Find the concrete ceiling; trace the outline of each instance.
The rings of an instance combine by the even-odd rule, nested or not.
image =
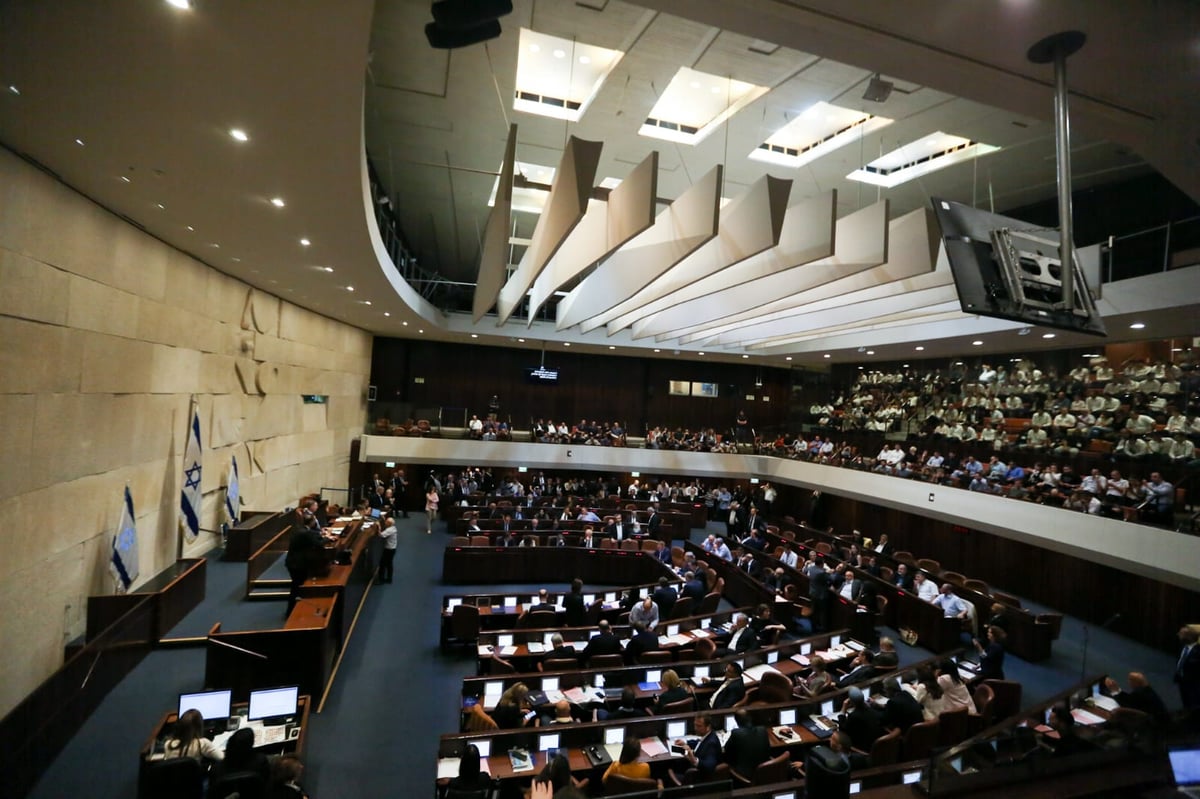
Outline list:
[[[725,164],[725,197],[735,197],[766,173],[792,180],[790,205],[835,189],[839,218],[887,198],[893,220],[939,196],[1001,210],[1054,196],[1051,69],[1025,60],[1027,47],[1049,33],[1078,27],[1090,41],[1070,62],[1075,188],[1158,170],[1194,198],[1200,198],[1200,16],[1194,3],[1061,0],[945,3],[923,0],[849,4],[822,0],[644,0],[639,6],[610,0],[517,0],[500,39],[454,52],[431,50],[423,37],[430,4],[413,0],[259,0],[252,4],[197,0],[184,12],[160,0],[12,0],[0,5],[0,85],[18,90],[0,92],[0,141],[158,238],[261,289],[379,334],[531,347],[569,343],[589,352],[657,346],[652,340],[567,329],[515,319],[506,326],[433,307],[384,264],[364,199],[362,155],[365,146],[399,214],[403,230],[421,264],[450,280],[473,284],[493,185],[511,121],[518,124],[517,161],[557,167],[569,134],[605,143],[596,178],[623,178],[653,150],[659,151],[658,197],[672,201],[718,164]],[[518,32],[523,27],[627,53],[577,124],[512,111]],[[695,147],[640,137],[636,130],[680,65],[753,82],[772,89]],[[798,170],[769,167],[745,157],[786,121],[819,99],[896,118],[895,123]],[[846,174],[885,151],[937,129],[1002,146],[1004,150],[883,192],[845,179]],[[924,357],[961,354],[975,336],[987,336],[983,351],[1030,350],[1013,325],[962,316],[874,334],[876,358],[906,357],[913,339],[925,342]],[[859,360],[863,332],[752,355],[759,363]],[[1155,336],[1190,334],[1199,297],[1194,290],[1185,305],[1160,313]],[[861,100],[866,84],[877,71],[897,87],[884,104]],[[538,218],[520,212],[513,217],[513,236],[528,239]],[[1109,330],[1119,338],[1132,336],[1115,316]],[[757,40],[779,47],[767,55],[750,50]],[[251,138],[239,144],[227,134],[236,126]],[[700,346],[681,346],[683,356],[699,358]],[[704,358],[742,358],[742,349]]]

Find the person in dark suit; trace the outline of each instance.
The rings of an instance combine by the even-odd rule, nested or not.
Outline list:
[[[563,602],[565,610],[565,624],[569,627],[585,626],[587,622],[586,610],[582,591],[583,581],[577,578],[572,581],[571,590],[564,598]]]
[[[299,597],[299,591],[304,582],[319,571],[324,557],[324,546],[325,538],[318,527],[315,527],[315,516],[305,509],[304,524],[300,526],[294,526],[289,537],[289,547],[284,562],[291,579],[287,612],[290,613]]]
[[[887,668],[894,667],[899,665],[899,658],[895,648],[894,641],[889,637],[885,636],[880,638],[879,645],[879,650],[875,655],[874,665],[878,668],[882,667]]]
[[[551,637],[551,648],[544,654],[544,659],[570,659],[577,660],[577,651],[571,646],[565,645],[563,637],[560,633],[553,633]]]
[[[731,707],[745,697],[745,687],[742,675],[742,668],[734,660],[726,664],[725,679],[710,698],[710,707],[715,710]]]
[[[882,724],[888,730],[899,728],[903,736],[913,724],[924,722],[923,710],[921,704],[909,693],[900,687],[899,680],[889,679],[883,682],[884,692],[888,699],[882,715]]]
[[[685,758],[689,766],[685,774],[681,775],[676,772],[674,776],[675,781],[680,784],[704,781],[710,778],[722,761],[722,747],[713,729],[711,714],[703,712],[696,715],[693,721],[693,731],[700,738],[693,748],[683,739],[674,740],[674,745],[683,749]]]
[[[1173,677],[1178,687],[1184,712],[1190,722],[1194,726],[1200,723],[1200,643],[1200,635],[1194,627],[1184,626],[1180,630],[1178,635],[1182,648]]]
[[[1004,680],[1003,664],[1005,655],[1004,642],[1006,636],[1003,630],[998,627],[993,626],[988,628],[987,633],[988,643],[986,647],[977,639],[973,639],[973,643],[980,657],[980,679],[991,679]]]
[[[622,654],[622,649],[619,639],[612,633],[608,620],[601,620],[598,626],[599,633],[591,638],[581,654],[580,660],[585,666],[593,656],[612,654]]]
[[[511,548],[519,547],[521,542],[520,539],[515,530],[510,529],[507,533],[502,534],[498,540],[497,545],[502,547]]]
[[[655,559],[668,566],[673,566],[673,557],[670,549],[665,542],[659,541],[654,554]]]
[[[854,658],[851,664],[851,669],[838,680],[837,687],[844,688],[868,680],[875,676],[877,672],[874,664],[875,654],[872,650],[865,648]]]
[[[539,589],[538,595],[534,601],[520,614],[519,618],[523,618],[529,614],[538,611],[544,611],[557,612],[557,607],[549,601],[549,596],[546,588]]]
[[[649,537],[657,539],[662,523],[662,518],[658,511],[658,504],[655,503],[651,505],[647,522],[647,530]]]
[[[1009,618],[1007,614],[1005,605],[998,603],[992,603],[990,610],[990,615],[986,622],[988,626],[997,626],[1007,633],[1009,625]]]
[[[897,566],[892,580],[893,584],[907,592],[914,592],[914,584],[912,575],[909,572],[906,564],[900,562]]]
[[[813,612],[814,629],[820,631],[828,629],[829,625],[831,594],[831,577],[825,570],[820,559],[817,559],[817,568],[812,569],[809,578],[809,596]]]
[[[751,507],[745,519],[745,530],[752,535],[757,532],[760,538],[766,537],[767,529],[767,520],[759,514],[757,507]],[[763,543],[765,547],[765,539]]]
[[[605,534],[617,541],[622,541],[633,533],[631,526],[625,523],[621,515],[616,515],[612,520],[604,529]]]
[[[679,596],[677,591],[670,583],[666,577],[660,577],[658,586],[654,591],[652,595],[652,599],[659,609],[660,613],[660,619],[666,619],[669,615],[675,604]]]
[[[743,707],[734,713],[738,727],[731,732],[724,749],[724,759],[735,772],[748,779],[753,777],[756,767],[770,758],[770,746],[766,728],[754,725],[748,710]]]
[[[761,578],[762,570],[762,566],[752,553],[746,552],[737,558],[737,569],[747,574],[753,579],[757,581]]]
[[[843,711],[838,721],[838,729],[849,735],[854,748],[869,752],[874,742],[883,732],[883,725],[878,712],[868,706],[861,690],[852,686],[843,705]]]
[[[872,549],[878,554],[885,555],[891,555],[893,551],[893,548],[888,539],[888,535],[885,533],[880,536],[879,540]]]
[[[660,648],[657,634],[647,628],[646,623],[641,621],[637,621],[632,624],[632,636],[625,648],[624,653],[626,663],[630,665],[637,663],[640,656],[646,652],[658,650]]]
[[[1144,674],[1140,672],[1132,672],[1128,674],[1129,690],[1122,690],[1117,682],[1111,678],[1106,678],[1104,685],[1106,693],[1116,700],[1120,706],[1145,712],[1157,722],[1167,722],[1169,714],[1164,702],[1154,689],[1150,686]]]
[[[750,625],[748,617],[744,614],[739,613],[734,616],[729,638],[724,647],[719,647],[717,651],[717,657],[722,658],[732,654],[743,653],[752,649],[758,648],[758,636],[753,626]]]
[[[707,593],[707,586],[702,580],[698,579],[693,572],[686,572],[684,575],[684,585],[682,589],[682,595],[686,597],[691,597],[695,603],[702,601]]]

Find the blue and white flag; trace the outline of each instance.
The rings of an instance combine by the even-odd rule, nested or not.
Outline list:
[[[233,457],[228,480],[225,505],[227,517],[230,524],[236,524],[239,518],[240,495],[238,465],[237,467],[236,457]]]
[[[181,494],[180,516],[179,525],[186,544],[194,542],[199,535],[201,504],[201,459],[200,426],[198,409],[194,408],[189,428],[183,463],[184,467],[184,476]]]
[[[130,490],[126,485],[124,493],[124,500],[121,518],[117,532],[113,537],[110,570],[114,576],[120,592],[126,592],[139,574],[138,553],[133,502]]]

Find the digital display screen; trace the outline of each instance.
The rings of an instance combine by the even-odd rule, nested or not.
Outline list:
[[[686,735],[686,723],[682,721],[677,721],[673,722],[668,722],[667,729],[667,739],[674,740],[682,738]]]
[[[296,713],[298,698],[298,686],[291,686],[282,688],[254,691],[250,693],[248,719],[253,720],[275,717],[292,715]]]
[[[786,710],[780,711],[779,722],[780,726],[790,726],[796,724],[796,712],[793,708],[792,710]]]
[[[524,368],[527,381],[532,384],[551,385],[557,385],[559,378],[559,370],[556,368],[552,368],[544,366]]]
[[[178,715],[182,716],[187,710],[194,709],[200,712],[205,721],[227,718],[231,715],[231,700],[232,692],[228,690],[197,693],[179,694]]]
[[[622,744],[624,740],[625,730],[623,727],[605,729],[605,745]]]
[[[551,749],[555,749],[559,748],[559,734],[545,734],[538,737],[538,747],[539,751],[545,751]]]

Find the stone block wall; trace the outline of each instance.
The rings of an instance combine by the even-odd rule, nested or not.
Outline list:
[[[132,489],[139,538],[140,582],[169,566],[179,551],[177,512],[185,437],[193,397],[199,405],[203,449],[202,528],[217,529],[222,520],[230,456],[237,455],[245,508],[281,508],[321,486],[346,486],[350,441],[360,433],[365,417],[372,337],[369,333],[302,309],[228,276],[153,238],[0,148],[0,519],[0,652],[0,715],[6,712],[62,663],[63,644],[84,632],[86,596],[114,590],[107,562],[126,484]],[[200,555],[216,544],[216,535],[204,534],[181,554]],[[303,405],[301,394],[328,394],[327,405]]]

